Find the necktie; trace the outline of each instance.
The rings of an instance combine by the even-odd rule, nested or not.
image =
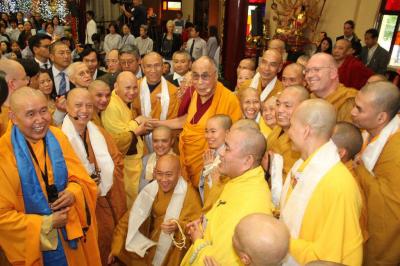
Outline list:
[[[190,48],[190,55],[192,59],[194,59],[193,54],[194,47],[195,41],[195,39],[193,39],[192,44]]]
[[[66,94],[66,81],[65,74],[64,72],[60,72],[59,74],[61,78],[59,85],[59,91],[60,92],[57,94],[61,96]]]
[[[44,66],[45,69],[48,70],[48,63],[45,63]]]

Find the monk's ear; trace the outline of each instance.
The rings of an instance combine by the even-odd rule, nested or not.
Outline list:
[[[14,112],[13,111],[9,111],[9,113],[8,114],[10,119],[14,125],[17,125],[18,124],[16,120],[16,116]]]
[[[251,259],[247,254],[243,253],[240,254],[240,259],[244,265],[250,265],[252,261],[251,260]]]
[[[340,158],[342,161],[347,157],[348,153],[346,149],[342,148],[338,148],[338,151]]]
[[[380,112],[377,116],[377,120],[379,124],[384,124],[390,121],[389,114],[386,112]]]

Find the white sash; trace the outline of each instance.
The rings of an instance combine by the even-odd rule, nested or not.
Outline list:
[[[400,118],[396,115],[384,128],[380,133],[376,140],[371,143],[369,143],[363,152],[361,157],[366,168],[373,176],[373,170],[378,159],[381,153],[389,138],[399,130],[400,126]],[[367,131],[363,132],[364,141],[368,140],[369,135]]]
[[[148,248],[157,245],[155,255],[152,264],[156,266],[161,265],[171,246],[172,241],[169,235],[161,231],[158,242],[155,242],[140,233],[139,228],[151,213],[152,206],[155,198],[158,192],[159,187],[158,183],[154,181],[144,187],[136,199],[130,211],[128,230],[125,246],[126,250],[137,253],[141,257],[143,258]],[[188,184],[182,177],[180,177],[176,186],[169,204],[167,208],[164,220],[165,221],[172,219],[178,220],[182,209],[184,200],[186,196]]]
[[[100,171],[101,180],[99,186],[101,196],[105,196],[111,188],[113,184],[114,163],[112,159],[108,150],[107,144],[103,135],[97,127],[93,122],[89,121],[87,125],[87,128],[91,144],[95,157],[98,166]],[[69,115],[66,115],[63,122],[62,126],[62,130],[66,135],[70,142],[73,148],[89,175],[93,173],[95,169],[94,165],[89,162],[88,158],[83,141],[79,134],[75,129],[74,125],[70,119]]]
[[[268,96],[274,88],[277,81],[277,77],[274,78],[274,79],[269,82],[265,88],[261,93],[260,98],[261,102],[263,102]]]
[[[147,83],[147,78],[144,76],[140,84],[140,92],[141,112],[143,116],[147,117],[151,117],[151,113],[152,109],[151,103],[150,90]],[[163,77],[161,77],[161,93],[156,96],[160,99],[161,105],[161,111],[160,120],[166,120],[167,118],[170,100],[168,85],[166,79]],[[145,141],[149,152],[153,152],[152,143],[152,134],[145,135]]]
[[[294,165],[286,178],[281,199],[281,214],[280,219],[283,220],[288,227],[292,238],[297,239],[299,235],[302,224],[304,214],[310,199],[317,185],[330,169],[340,162],[340,158],[337,151],[337,146],[330,140],[318,150],[308,164],[301,173],[296,172],[303,162],[300,158]],[[291,176],[293,173],[297,180],[297,184],[291,193],[288,199],[286,200],[287,195],[291,181]],[[299,265],[291,255],[289,254],[283,265]]]
[[[250,82],[250,87],[251,87],[257,90],[260,79],[260,75],[259,72],[257,72],[252,79],[251,84]]]
[[[157,161],[157,157],[155,152],[154,152],[150,154],[148,160],[146,164],[145,175],[145,180],[149,181],[153,180],[153,172]],[[170,154],[175,155],[175,154],[171,148],[169,152],[167,153]]]
[[[279,207],[280,198],[282,193],[283,181],[283,167],[284,159],[281,155],[277,153],[273,153],[272,159],[271,162],[271,187],[272,201],[275,207]]]

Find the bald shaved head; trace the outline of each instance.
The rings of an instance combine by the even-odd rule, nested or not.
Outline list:
[[[389,114],[390,119],[396,115],[399,110],[400,102],[400,94],[399,90],[393,83],[386,81],[377,81],[379,82],[374,82],[366,85],[361,89],[359,93],[365,94],[371,96],[373,100],[373,106],[377,111],[381,112],[385,112]]]
[[[334,46],[332,53],[332,55],[338,64],[340,64],[343,62],[347,55],[351,54],[352,52],[352,46],[350,41],[346,39],[339,39],[341,40],[337,40]]]
[[[278,50],[281,54],[282,56],[285,52],[286,53],[285,43],[282,40],[278,39],[273,39],[269,41],[268,45],[268,49],[274,49]]]
[[[126,104],[131,103],[134,99],[134,98],[138,96],[139,92],[138,86],[138,82],[136,77],[132,72],[128,71],[124,71],[119,74],[117,78],[115,85],[114,83],[115,92]]]
[[[386,77],[387,76],[385,76],[381,74],[375,74],[371,76],[370,76],[367,81],[367,83],[370,83],[380,81],[388,81]]]
[[[238,75],[240,71],[244,69],[250,70],[251,71],[255,71],[256,69],[256,64],[254,59],[250,58],[245,58],[241,60],[238,67],[237,68],[237,73]]]
[[[312,130],[312,135],[324,138],[328,140],[332,136],[333,129],[336,123],[336,112],[334,108],[331,104],[324,100],[318,99],[311,99],[302,102],[296,109],[294,113],[294,120],[298,120],[304,125],[309,126]]]
[[[171,129],[169,127],[165,126],[160,126],[156,128],[155,128],[152,133],[152,143],[153,149],[157,156],[162,156],[168,154],[172,149],[174,142],[173,133]]]
[[[96,112],[103,111],[106,109],[110,101],[111,94],[111,90],[109,85],[105,82],[101,80],[95,80],[90,83],[88,90],[92,96],[93,97],[95,110]]]
[[[217,71],[217,68],[213,59],[207,56],[202,56],[199,58],[193,63],[192,70],[199,65],[206,65],[212,69],[212,70]]]
[[[179,158],[175,155],[170,154],[166,154],[158,158],[154,171],[154,176],[159,186],[164,193],[174,190],[180,176],[180,163]]]
[[[143,63],[148,62],[152,62],[157,61],[162,63],[162,57],[159,53],[155,52],[151,52],[147,54],[143,57]]]
[[[251,214],[241,219],[241,220],[236,227],[233,239],[233,245],[243,264],[247,265],[262,266],[280,265],[288,252],[290,235],[286,226],[283,222],[276,219],[272,216],[259,213]]]
[[[92,119],[94,109],[93,98],[91,93],[85,88],[73,88],[68,94],[66,108],[68,115],[72,118],[71,121],[79,132],[81,134],[86,127],[88,122]]]
[[[353,157],[360,152],[363,144],[362,136],[360,130],[354,125],[350,123],[346,122],[340,122],[336,124],[332,137],[333,142],[335,143],[339,150],[342,149],[346,151],[343,155],[340,153],[342,161],[345,162],[355,158]]]
[[[241,119],[237,121],[232,125],[231,130],[239,128],[251,128],[255,130],[259,130],[260,129],[259,126],[254,120],[250,119]]]
[[[221,125],[221,127],[225,129],[225,130],[229,130],[230,129],[232,125],[232,121],[230,117],[230,116],[222,114],[217,114],[209,118],[207,122],[212,120],[215,121]]]
[[[231,129],[231,134],[243,135],[241,148],[243,153],[251,154],[254,155],[255,162],[254,166],[260,165],[261,160],[265,152],[266,146],[265,138],[264,137],[259,130],[252,127],[247,127],[241,126],[241,127],[237,125],[236,127]],[[240,122],[243,123],[248,123],[246,122]],[[245,119],[248,120],[250,119]]]
[[[66,100],[67,102],[67,104],[73,102],[79,98],[82,97],[90,97],[91,95],[89,91],[85,88],[75,88],[70,91],[69,92]]]
[[[295,86],[290,86],[284,89],[284,91],[288,91],[293,92],[296,94],[297,99],[301,102],[310,98],[310,94],[308,90],[303,86],[299,85],[293,85]]]
[[[304,73],[304,67],[300,64],[296,63],[292,63],[292,64],[286,66],[283,71],[282,76],[282,82],[285,88],[286,87],[294,85],[300,85],[304,86],[305,85],[305,81],[303,71]]]
[[[15,60],[11,60],[3,58],[1,58],[0,63],[0,71],[3,71],[5,74],[5,79],[7,83],[9,92],[9,97],[16,90],[22,87],[27,86],[29,82],[28,81],[25,70],[21,64]],[[9,98],[8,98],[5,103],[7,104],[9,100]]]
[[[51,120],[51,116],[48,107],[48,103],[44,94],[39,90],[28,87],[23,87],[11,93],[10,100],[10,118],[13,124],[19,129],[26,139],[32,142],[36,142],[44,138],[48,130]]]

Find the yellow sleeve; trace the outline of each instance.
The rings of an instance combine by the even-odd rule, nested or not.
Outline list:
[[[337,121],[339,122],[343,121],[352,123],[351,112],[351,111],[355,105],[355,99],[353,98],[349,98],[343,103],[337,111]]]

